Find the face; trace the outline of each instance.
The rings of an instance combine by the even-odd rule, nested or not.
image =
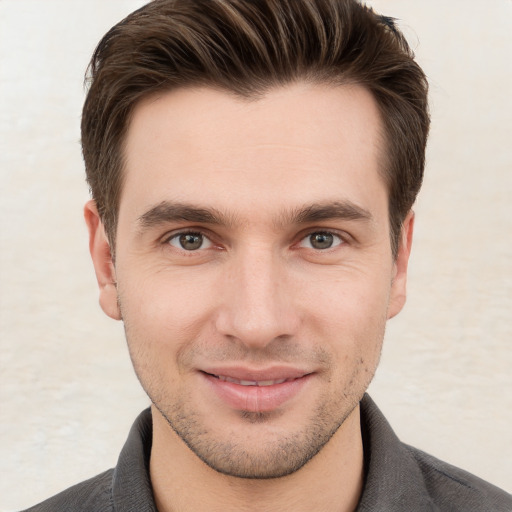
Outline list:
[[[170,433],[185,442],[192,452],[217,471],[242,477],[263,478],[282,476],[298,470],[326,445],[357,406],[372,377],[379,359],[386,320],[400,310],[404,302],[406,268],[412,230],[411,218],[406,219],[401,247],[396,261],[391,256],[387,194],[378,163],[382,161],[381,128],[377,107],[371,95],[359,86],[328,87],[299,84],[274,90],[257,100],[247,101],[211,89],[185,89],[144,100],[135,110],[127,135],[125,179],[120,202],[115,265],[111,262],[108,244],[92,202],[85,209],[91,235],[91,249],[100,286],[100,302],[107,315],[124,320],[129,349],[138,378],[155,406],[156,421],[167,421]]]

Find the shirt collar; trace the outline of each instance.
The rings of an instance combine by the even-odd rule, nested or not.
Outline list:
[[[150,481],[149,464],[152,442],[152,417],[149,407],[141,413],[133,424],[126,442],[120,454],[117,465],[113,474],[112,490],[113,508],[114,512],[157,512]]]
[[[408,447],[399,441],[386,419],[370,397],[366,393],[361,402],[361,421],[365,462],[365,481],[363,491],[357,511],[362,512],[378,511],[408,512],[412,510],[419,512],[432,511],[436,509],[426,491],[422,474]],[[157,512],[151,486],[149,472],[149,463],[152,441],[152,419],[149,407],[139,415],[131,429],[127,440],[122,450],[113,475],[112,495],[113,507],[116,512]]]
[[[365,482],[357,512],[382,511],[405,512],[424,512],[437,510],[426,491],[424,479],[418,464],[407,445],[401,443],[382,413],[370,397],[366,393],[361,402],[361,424],[365,462]]]

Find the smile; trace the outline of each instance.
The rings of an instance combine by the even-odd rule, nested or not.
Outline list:
[[[270,386],[283,383],[288,381],[295,380],[293,379],[288,379],[264,380],[259,381],[247,380],[241,380],[226,376],[220,375],[213,375],[213,377],[217,378],[222,381],[236,384],[244,386],[262,386],[260,387]]]
[[[245,369],[230,369],[226,371],[201,371],[205,382],[217,398],[231,409],[252,412],[267,412],[275,410],[283,406],[298,396],[313,376],[313,374],[295,369],[276,369],[269,371],[249,371]]]

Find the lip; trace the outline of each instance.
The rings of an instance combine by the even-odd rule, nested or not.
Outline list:
[[[312,373],[295,368],[281,367],[276,367],[265,369],[252,369],[231,367],[229,368],[210,368],[199,372],[203,378],[216,395],[223,402],[231,408],[239,411],[254,412],[268,412],[273,411],[284,405],[298,395],[302,389],[311,378]]]

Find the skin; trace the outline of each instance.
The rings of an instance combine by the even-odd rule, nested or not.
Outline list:
[[[182,89],[145,99],[136,107],[127,133],[125,179],[120,201],[115,264],[94,201],[86,204],[85,215],[90,233],[90,247],[100,289],[100,303],[107,316],[124,321],[129,349],[138,378],[152,401],[154,428],[150,473],[159,511],[211,510],[355,510],[363,485],[363,457],[358,405],[373,376],[379,360],[386,321],[403,308],[413,225],[412,212],[405,220],[397,259],[392,258],[389,234],[388,199],[379,164],[383,161],[380,117],[373,96],[361,87],[298,84],[269,91],[262,99],[247,101],[213,89]],[[293,388],[281,401],[279,389],[290,389],[291,384],[275,384],[268,389],[228,384],[229,394],[240,389],[242,400],[226,400],[216,373],[263,381],[293,374]]]

